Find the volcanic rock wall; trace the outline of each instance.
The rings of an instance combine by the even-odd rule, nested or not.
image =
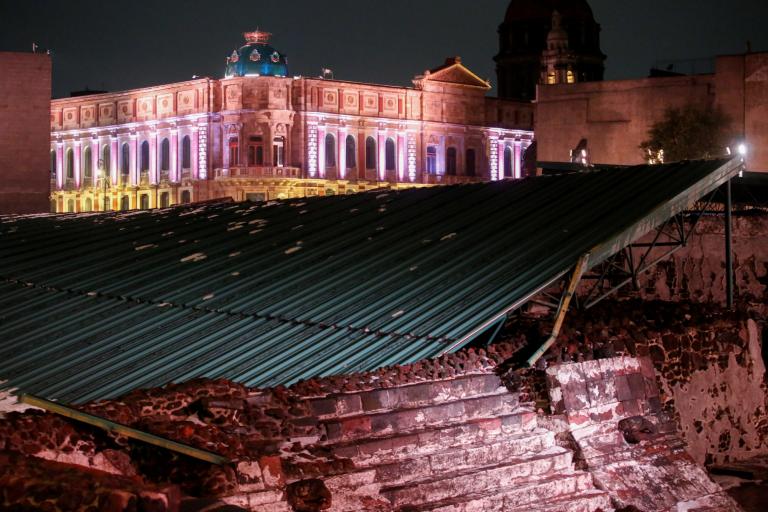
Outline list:
[[[726,298],[725,267],[725,245],[724,223],[722,217],[705,217],[699,223],[687,246],[683,248],[642,276],[639,281],[641,297],[669,301],[715,302],[724,303]],[[734,216],[733,223],[734,272],[737,296],[742,300],[764,304],[768,301],[768,214]]]
[[[649,356],[657,372],[657,381],[661,392],[659,400],[664,411],[676,418],[682,435],[692,456],[700,463],[719,463],[768,454],[768,387],[765,368],[762,329],[765,323],[750,304],[740,304],[736,311],[731,312],[719,305],[708,303],[677,303],[635,300],[607,301],[585,312],[573,311],[569,314],[558,341],[559,350],[552,350],[548,356],[551,363],[574,360],[581,361],[612,355]],[[546,333],[550,327],[547,322],[534,322],[534,325],[517,325],[516,339],[535,333]]]

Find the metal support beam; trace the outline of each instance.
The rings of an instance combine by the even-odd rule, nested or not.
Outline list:
[[[229,459],[220,455],[204,450],[199,449],[110,421],[106,419],[83,412],[61,404],[28,394],[24,394],[19,397],[20,402],[52,412],[68,418],[100,428],[108,432],[112,432],[156,446],[183,454],[200,460],[219,465],[226,465],[232,463]]]
[[[726,190],[725,221],[725,262],[727,306],[730,310],[734,305],[734,288],[733,265],[732,232],[732,194],[731,179],[728,179],[725,186]]]
[[[502,317],[499,321],[497,325],[492,334],[488,340],[486,344],[486,346],[490,346],[495,340],[505,324],[506,324],[507,317]]]
[[[561,299],[551,334],[538,350],[527,360],[527,365],[530,367],[534,366],[537,362],[555,342],[558,336],[564,322],[565,316],[569,308],[571,300],[583,275],[588,269],[589,255],[591,254],[587,253],[580,257],[575,267],[569,284]]]

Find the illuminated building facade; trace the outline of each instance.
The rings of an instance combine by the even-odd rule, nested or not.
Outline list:
[[[523,155],[533,138],[533,104],[487,97],[490,84],[473,74],[456,58],[448,59],[444,65],[414,78],[413,87],[398,87],[314,78],[289,76],[286,55],[269,45],[269,34],[259,31],[244,34],[247,42],[228,57],[224,79],[205,78],[136,90],[53,100],[51,104],[51,208],[59,212],[72,212],[165,207],[174,204],[229,197],[237,201],[348,193],[385,187],[391,188],[521,178]]]

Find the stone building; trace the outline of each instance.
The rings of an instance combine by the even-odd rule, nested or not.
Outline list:
[[[405,187],[522,177],[522,155],[533,139],[533,104],[487,97],[490,84],[476,76],[456,57],[413,79],[413,87],[398,87],[289,75],[286,55],[269,44],[269,33],[257,31],[244,34],[246,43],[229,55],[224,79],[206,78],[135,90],[54,100],[51,104],[51,208],[63,212],[163,207],[179,203],[226,197],[239,201],[347,193],[383,187]]]
[[[0,214],[45,212],[48,208],[49,182],[47,170],[47,148],[50,135],[47,124],[51,103],[51,60],[48,54],[40,53],[0,52],[0,175]]]
[[[765,121],[768,111],[768,53],[749,53],[740,55],[720,56],[715,59],[715,72],[708,74],[654,77],[642,79],[605,81],[592,83],[540,86],[538,90],[535,129],[539,161],[568,161],[570,150],[582,140],[587,140],[591,162],[610,164],[636,164],[645,162],[645,157],[638,146],[646,139],[653,124],[663,119],[667,109],[691,105],[704,109],[718,109],[726,115],[730,123],[726,128],[734,147],[743,143],[747,149],[746,163],[749,171],[768,171],[768,131]]]

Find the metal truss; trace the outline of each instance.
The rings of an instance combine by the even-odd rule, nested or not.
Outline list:
[[[682,212],[671,217],[655,229],[653,241],[632,243],[593,269],[593,273],[584,275],[581,279],[595,282],[586,293],[575,303],[584,310],[589,309],[631,283],[634,290],[639,290],[639,277],[687,245],[699,221],[708,210],[715,195],[714,191],[700,206],[699,210]],[[686,219],[690,224],[686,227]]]

